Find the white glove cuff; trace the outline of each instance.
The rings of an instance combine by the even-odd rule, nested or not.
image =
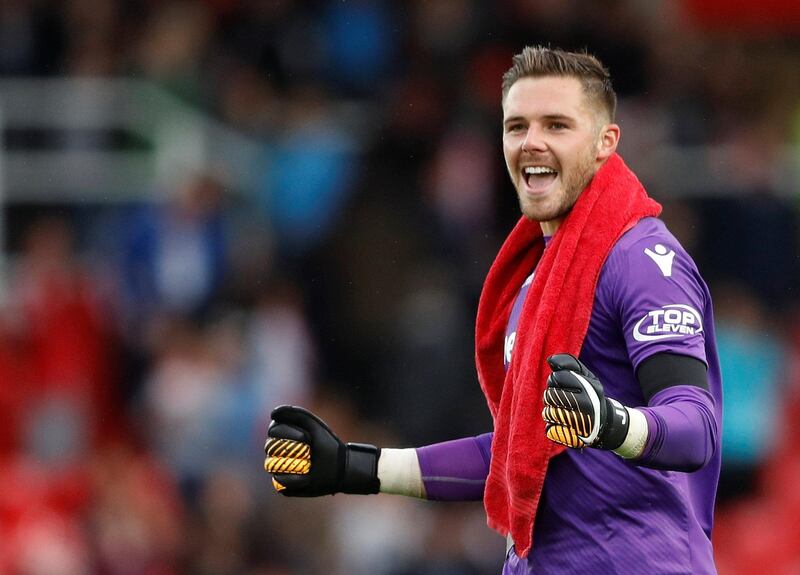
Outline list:
[[[628,432],[625,439],[621,445],[613,451],[622,457],[628,459],[632,459],[641,456],[646,446],[648,435],[648,431],[647,420],[642,412],[634,408],[626,408],[629,415],[630,422]]]
[[[382,448],[378,463],[378,478],[380,482],[380,492],[422,498],[426,497],[416,450],[412,448],[398,449],[392,449]]]

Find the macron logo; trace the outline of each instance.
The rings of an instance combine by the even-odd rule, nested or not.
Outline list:
[[[703,331],[701,316],[695,309],[690,306],[681,304],[668,304],[657,310],[650,311],[635,324],[632,335],[637,342],[651,341],[695,335]]]
[[[645,247],[644,253],[655,262],[664,276],[665,277],[670,277],[672,273],[672,266],[675,253],[673,250],[668,250],[663,244],[656,244],[653,251]]]

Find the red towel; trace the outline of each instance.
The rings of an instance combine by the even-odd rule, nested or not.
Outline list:
[[[545,359],[552,354],[566,352],[578,356],[589,324],[597,281],[604,262],[617,240],[643,217],[659,215],[662,206],[647,196],[642,184],[615,153],[598,171],[556,233],[545,252],[540,225],[522,217],[501,248],[487,276],[480,299],[476,323],[476,361],[479,380],[494,420],[491,464],[484,497],[489,526],[504,535],[512,534],[518,556],[526,557],[531,547],[533,522],[549,460],[566,449],[546,439],[544,422],[541,418],[543,392],[550,372]],[[510,368],[505,372],[503,359],[505,330],[514,301],[522,284],[535,267],[536,273],[521,314]]]

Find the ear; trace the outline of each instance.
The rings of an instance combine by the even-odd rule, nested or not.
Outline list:
[[[597,160],[603,162],[616,152],[621,132],[619,126],[616,124],[607,124],[601,128],[597,144]]]

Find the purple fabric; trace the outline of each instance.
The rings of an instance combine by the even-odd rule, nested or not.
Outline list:
[[[511,549],[503,573],[509,575],[540,573],[645,573],[715,573],[710,537],[720,464],[719,436],[722,399],[720,370],[716,351],[710,294],[693,261],[659,220],[647,217],[621,238],[608,257],[599,279],[591,321],[579,358],[601,379],[607,395],[630,407],[645,407],[645,401],[634,371],[642,361],[658,352],[686,354],[707,363],[710,394],[704,399],[693,390],[663,391],[656,395],[646,417],[654,426],[643,462],[625,460],[610,452],[594,449],[568,450],[550,461],[535,523],[533,550],[523,561]],[[651,468],[663,460],[682,468],[698,460],[708,461],[701,470],[691,473]],[[687,394],[676,402],[674,394]],[[699,444],[693,448],[675,443]]]
[[[507,371],[510,364],[516,338],[517,328],[523,305],[529,289],[533,281],[534,273],[532,272],[527,278],[523,284],[517,297],[513,305],[512,309],[506,329],[504,343],[504,365]]]
[[[710,461],[719,444],[715,419],[713,397],[705,390],[691,386],[674,386],[661,391],[654,396],[649,403],[649,407],[640,408],[647,419],[649,434],[646,448],[638,462],[642,465],[659,469],[687,470],[697,470]]]
[[[427,499],[431,500],[458,501],[482,500],[489,466],[491,447],[491,432],[477,437],[469,437],[418,448],[416,449]]]
[[[601,271],[591,321],[580,357],[599,378],[607,394],[628,406],[642,408],[649,425],[649,440],[642,460],[628,461],[610,452],[596,449],[568,450],[550,461],[536,518],[532,552],[522,560],[510,549],[503,570],[503,575],[614,573],[716,573],[710,540],[715,496],[720,466],[721,380],[716,348],[710,295],[692,260],[659,219],[645,218],[616,244]],[[479,498],[487,473],[492,434],[417,449],[429,499],[455,500]],[[709,392],[689,386],[679,386],[658,392],[647,406],[634,371],[643,360],[661,351],[696,357],[708,366]],[[507,353],[513,353],[513,334],[526,326],[517,326],[512,317],[507,330]],[[678,471],[704,463],[700,470],[690,473]]]

